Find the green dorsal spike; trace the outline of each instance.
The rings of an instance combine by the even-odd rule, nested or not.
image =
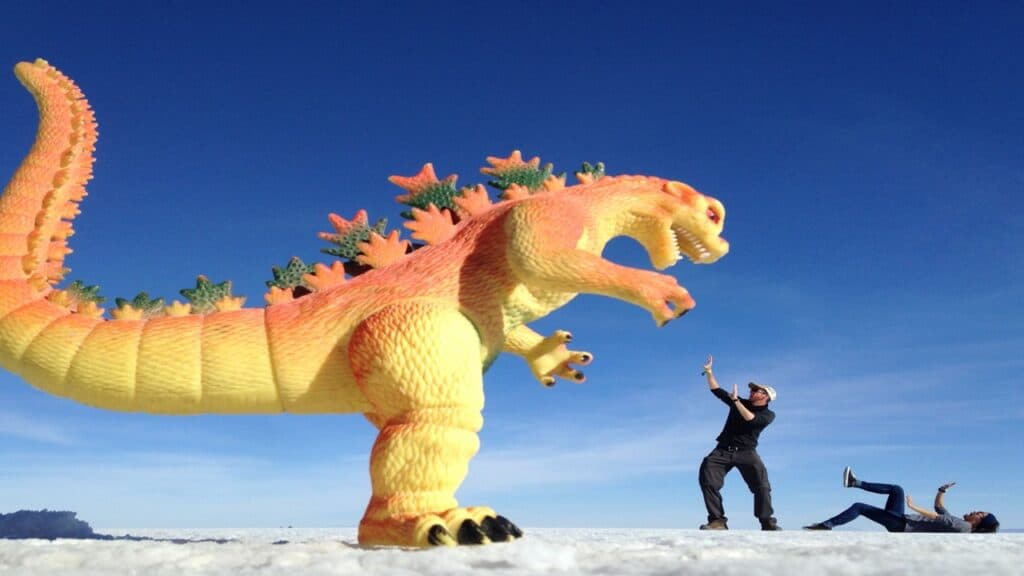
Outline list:
[[[153,299],[145,292],[141,292],[131,300],[121,298],[115,298],[115,303],[117,308],[122,308],[127,305],[137,310],[142,311],[144,317],[148,318],[161,315],[164,307],[164,299],[160,297]]]
[[[532,191],[539,189],[548,177],[552,175],[553,165],[547,162],[543,167],[539,168],[525,164],[502,169],[495,174],[495,179],[487,183],[493,187],[503,191],[515,184],[523,186]]]
[[[315,266],[307,265],[298,257],[292,257],[284,268],[273,266],[272,271],[274,279],[266,282],[267,287],[276,287],[283,290],[293,288],[304,285],[303,278],[306,274],[312,274]]]
[[[383,237],[386,236],[387,219],[382,218],[375,224],[371,227],[364,224],[354,224],[348,232],[330,241],[335,247],[321,249],[321,252],[349,260],[353,260],[361,253],[358,247],[358,244],[368,241],[372,231]]]
[[[581,174],[588,174],[592,176],[594,181],[598,180],[606,175],[604,163],[598,162],[592,166],[589,162],[584,162],[579,172]]]
[[[76,280],[69,285],[66,290],[72,300],[79,302],[92,302],[98,305],[104,302],[106,299],[98,294],[100,288],[98,285],[86,286],[81,280]]]
[[[425,187],[423,191],[416,194],[410,194],[403,204],[416,208],[426,210],[431,203],[439,209],[448,209],[454,213],[455,205],[452,198],[459,195],[460,191],[456,187],[455,181],[452,177],[447,179],[437,182]],[[400,215],[404,218],[409,219],[413,218],[411,211],[403,211]]]
[[[218,284],[213,283],[203,275],[197,277],[196,287],[193,289],[183,289],[179,292],[192,304],[192,313],[204,314],[216,310],[215,303],[223,298],[231,296],[231,281],[227,280]]]

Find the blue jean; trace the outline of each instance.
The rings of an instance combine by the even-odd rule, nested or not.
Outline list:
[[[904,500],[905,500],[904,491],[899,485],[876,483],[861,481],[857,487],[869,492],[888,495],[884,509],[879,508],[862,502],[857,502],[841,513],[827,520],[823,524],[832,527],[845,524],[852,521],[860,516],[864,516],[886,528],[887,532],[904,532],[906,526]]]

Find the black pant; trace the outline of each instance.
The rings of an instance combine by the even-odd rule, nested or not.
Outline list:
[[[907,524],[905,514],[905,494],[902,486],[862,481],[856,486],[864,491],[887,495],[885,508],[881,509],[871,505],[859,502],[852,505],[846,510],[832,518],[827,520],[823,523],[830,527],[842,525],[852,521],[862,515],[885,527],[888,532],[904,532]]]
[[[709,521],[726,520],[720,490],[723,486],[725,477],[734,467],[738,469],[754,497],[754,514],[763,524],[775,523],[771,501],[771,489],[766,468],[755,449],[743,449],[731,451],[725,448],[717,448],[704,458],[699,470],[699,482],[707,509]]]

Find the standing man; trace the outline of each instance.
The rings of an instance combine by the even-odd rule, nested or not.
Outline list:
[[[773,387],[749,382],[749,399],[739,399],[735,383],[731,395],[719,387],[712,370],[713,358],[709,355],[702,374],[706,376],[708,385],[712,393],[730,408],[724,427],[717,438],[717,446],[702,462],[699,472],[699,481],[708,514],[708,522],[699,527],[703,530],[728,530],[720,491],[727,473],[737,467],[754,497],[754,515],[759,519],[762,530],[772,531],[781,530],[773,516],[771,500],[771,488],[765,466],[756,450],[759,434],[776,418],[774,413],[767,405],[777,397]]]

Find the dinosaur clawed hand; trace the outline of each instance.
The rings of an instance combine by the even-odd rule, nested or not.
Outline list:
[[[651,313],[658,327],[663,327],[670,321],[683,316],[695,306],[695,302],[686,289],[679,285],[674,277],[660,274],[656,274],[654,279],[639,290],[644,301],[643,304]]]
[[[570,350],[565,347],[572,339],[571,333],[563,330],[558,330],[540,342],[525,354],[525,358],[535,378],[545,386],[550,387],[554,385],[557,377],[580,383],[586,381],[583,373],[572,366],[577,365],[581,366],[589,364],[593,359],[593,355],[588,352]]]

